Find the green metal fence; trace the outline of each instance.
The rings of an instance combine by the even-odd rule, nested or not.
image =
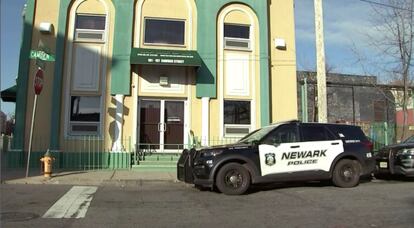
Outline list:
[[[111,151],[110,147],[105,145],[105,139],[91,136],[86,136],[84,137],[78,137],[70,139],[66,139],[61,145],[61,150],[55,151],[51,151],[52,157],[54,158],[53,169],[76,170],[86,170],[109,169],[127,169],[131,168],[131,159],[133,152],[130,138],[122,140],[122,145],[124,145],[124,150],[117,152]],[[22,168],[26,167],[27,161],[27,151],[17,150],[10,148],[13,138],[8,136],[2,136],[3,147],[2,154],[2,166],[9,168]],[[47,141],[34,137],[33,143],[34,142],[32,151],[30,155],[30,168],[41,168],[40,158],[42,158],[47,149]]]

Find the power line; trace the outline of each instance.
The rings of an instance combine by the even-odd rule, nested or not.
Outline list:
[[[409,11],[414,12],[413,10],[405,8],[403,8],[392,5],[378,2],[369,0],[359,0],[362,2],[371,3],[369,4],[379,5],[385,7],[401,10]]]

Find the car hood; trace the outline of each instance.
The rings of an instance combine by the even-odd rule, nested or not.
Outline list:
[[[201,148],[201,150],[210,150],[227,149],[244,148],[246,148],[252,147],[252,145],[251,144],[241,143],[235,143],[233,144],[218,145],[214,146],[206,147]]]

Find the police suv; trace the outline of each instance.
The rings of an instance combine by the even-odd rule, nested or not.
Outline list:
[[[372,156],[373,145],[358,126],[338,124],[303,123],[296,121],[291,121],[273,124],[254,131],[240,140],[235,144],[188,150],[183,151],[177,165],[177,178],[182,181],[193,184],[197,187],[215,187],[224,194],[237,195],[245,193],[251,184],[275,182],[319,180],[331,179],[336,186],[345,188],[357,186],[360,180],[360,176],[370,174],[375,168],[375,160]]]

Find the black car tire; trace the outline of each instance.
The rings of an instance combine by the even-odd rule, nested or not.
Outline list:
[[[345,188],[349,188],[354,187],[358,185],[360,180],[360,166],[358,162],[359,161],[347,159],[342,159],[335,165],[332,177],[332,180],[335,186]]]
[[[240,195],[246,192],[250,185],[250,174],[241,164],[235,163],[228,163],[219,169],[216,179],[216,185],[219,191],[225,194],[230,195]]]

